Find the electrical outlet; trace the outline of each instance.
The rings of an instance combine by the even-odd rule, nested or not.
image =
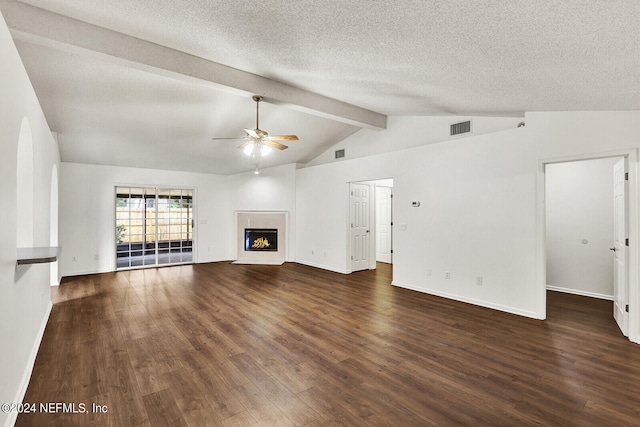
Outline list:
[[[74,255],[72,258],[72,262],[76,262],[76,258]]]
[[[98,261],[99,260],[99,256],[97,253],[94,257],[94,260]]]
[[[426,276],[431,276],[432,274],[432,270],[430,269],[428,269],[426,273],[428,275]]]
[[[479,276],[477,277],[476,278],[476,285],[478,286],[482,286],[483,284],[483,278]]]
[[[448,271],[446,272],[445,273],[445,279],[450,279],[451,277],[450,272]]]

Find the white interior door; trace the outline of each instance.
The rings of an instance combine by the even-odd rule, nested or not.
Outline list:
[[[350,227],[351,249],[351,271],[358,271],[368,269],[370,264],[369,258],[370,236],[370,216],[369,212],[370,206],[370,186],[366,184],[362,184],[350,183]]]
[[[392,220],[392,189],[389,187],[383,187],[375,186],[376,213],[376,261],[387,263],[392,263],[392,228],[391,224]]]
[[[627,221],[626,208],[627,204],[626,195],[626,186],[627,184],[625,164],[627,159],[621,158],[614,166],[613,174],[614,184],[614,245],[611,249],[614,253],[615,258],[614,265],[614,317],[620,329],[625,336],[628,336],[628,277],[627,272],[628,258]]]

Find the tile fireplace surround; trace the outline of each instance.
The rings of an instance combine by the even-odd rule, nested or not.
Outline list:
[[[236,236],[237,258],[235,263],[244,264],[259,264],[280,265],[284,263],[286,259],[286,251],[288,212],[282,211],[236,211]],[[277,229],[277,251],[245,251],[245,229]]]

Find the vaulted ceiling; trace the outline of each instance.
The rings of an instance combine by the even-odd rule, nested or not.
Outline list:
[[[91,2],[84,0],[0,0],[0,10],[7,22],[51,128],[57,133],[63,161],[229,174],[253,169],[251,161],[236,148],[242,141],[213,141],[211,137],[243,137],[242,129],[255,127],[254,94],[264,95],[259,126],[271,134],[297,134],[301,139],[288,144],[290,148],[263,158],[262,166],[308,162],[360,128],[384,129],[387,115],[520,116],[526,111],[585,110],[640,110],[640,2],[629,0],[496,0],[384,1],[352,0],[321,2],[314,0],[272,0],[256,1],[168,0]]]

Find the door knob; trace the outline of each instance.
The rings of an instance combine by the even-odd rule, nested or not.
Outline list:
[[[612,251],[615,252],[616,252],[616,248],[614,247],[608,249]]]

